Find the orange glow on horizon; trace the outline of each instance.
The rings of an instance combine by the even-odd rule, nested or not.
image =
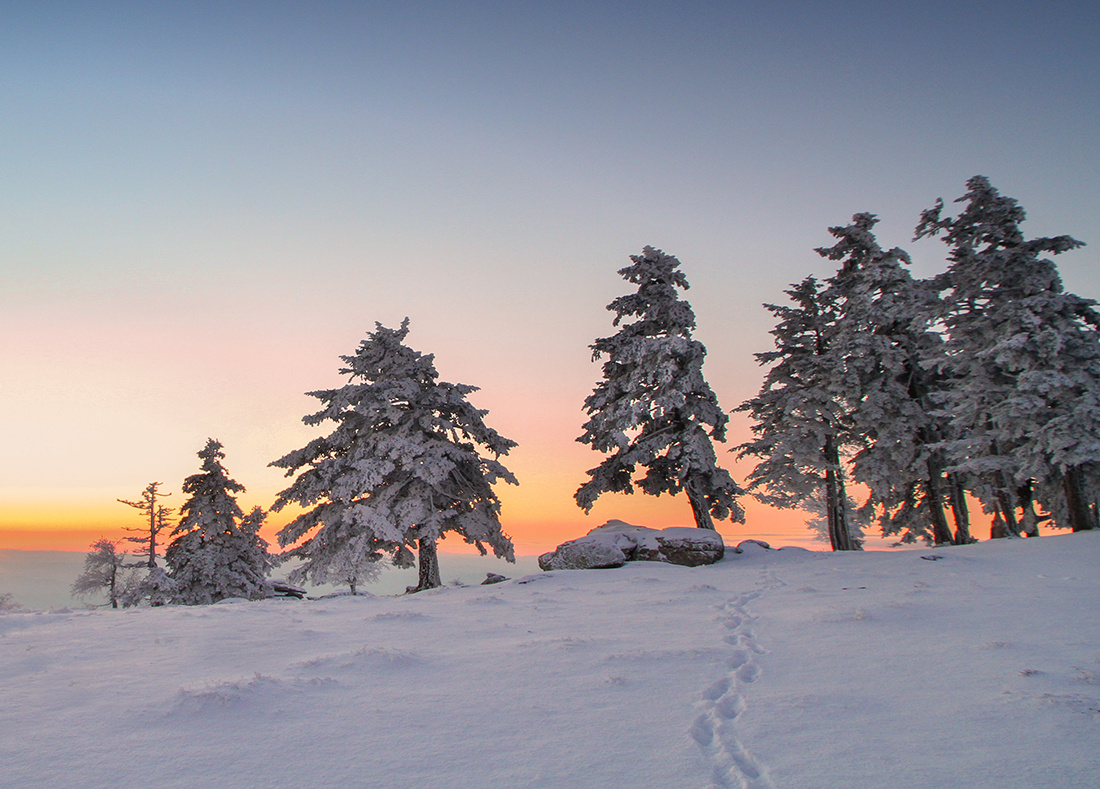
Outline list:
[[[604,494],[587,515],[574,503],[573,494],[586,476],[577,470],[579,457],[589,461],[597,456],[583,447],[568,449],[555,458],[536,452],[514,468],[522,484],[495,486],[502,503],[502,525],[521,556],[548,552],[564,541],[577,538],[612,519],[655,528],[694,525],[691,509],[684,495],[652,497],[644,494]],[[24,491],[8,497],[0,517],[0,549],[85,551],[99,538],[117,540],[136,535],[143,523],[142,513],[116,501],[110,490],[84,489],[70,492],[65,498],[43,499]],[[741,501],[747,512],[744,525],[726,521],[715,524],[730,545],[753,537],[775,545],[795,545],[815,549],[828,548],[806,530],[804,512],[775,510],[744,496]],[[280,513],[271,513],[261,534],[268,542],[273,552],[279,550],[275,534],[298,513],[290,506]],[[275,498],[276,489],[253,489],[239,498],[239,504],[246,512],[257,505],[267,508]],[[454,552],[473,552],[477,550],[452,536],[443,542],[442,550]],[[177,507],[181,502],[177,491],[166,503]],[[161,551],[170,541],[169,534],[161,534]]]
[[[539,506],[539,502],[512,502],[504,507],[502,525],[515,544],[517,555],[531,555],[552,550],[562,542],[579,537],[608,520],[616,519],[653,528],[694,525],[688,503],[681,497],[653,497],[636,494],[602,497],[589,515],[585,515],[571,500],[550,507]],[[138,514],[90,505],[86,507],[71,506],[60,509],[26,511],[5,518],[0,530],[0,549],[85,551],[98,539],[120,540],[139,533],[127,529],[135,529],[142,525]],[[778,511],[746,500],[746,524],[723,522],[716,524],[719,531],[731,545],[749,538],[761,539],[776,545],[798,545],[809,548],[825,549],[805,528],[803,513]],[[275,535],[294,515],[286,512],[272,515],[262,534],[274,551],[278,549]],[[444,551],[462,553],[477,551],[455,537],[448,537],[441,546]],[[162,534],[162,551],[170,539]]]

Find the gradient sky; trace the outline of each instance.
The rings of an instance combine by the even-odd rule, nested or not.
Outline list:
[[[1100,298],[1100,17],[1093,3],[800,3],[722,2],[611,3],[0,2],[0,548],[82,547],[138,520],[117,498],[136,498],[148,481],[162,481],[180,504],[179,486],[209,435],[223,441],[229,473],[249,489],[241,503],[268,506],[287,480],[266,464],[318,434],[299,422],[317,403],[303,392],[340,384],[339,363],[375,325],[411,320],[410,346],[434,354],[443,379],[477,385],[491,425],[520,444],[507,461],[522,485],[502,491],[504,525],[522,552],[543,549],[616,516],[655,527],[692,522],[683,499],[607,496],[585,517],[571,496],[600,456],[580,444],[581,404],[600,376],[587,345],[613,331],[605,305],[630,287],[614,273],[647,243],[681,258],[708,358],[705,373],[727,410],[756,393],[762,376],[751,354],[771,348],[764,302],[780,302],[787,284],[832,269],[812,251],[859,210],[880,214],[879,242],[909,249],[920,277],[943,267],[940,241],[909,242],[921,208],[962,195],[966,178],[981,173],[1027,209],[1029,235],[1070,234],[1091,244],[1058,260],[1068,289]],[[747,525],[721,527],[731,540],[799,529],[800,517],[750,505]],[[730,445],[748,438],[747,420],[733,416]],[[720,453],[738,479],[745,469]]]

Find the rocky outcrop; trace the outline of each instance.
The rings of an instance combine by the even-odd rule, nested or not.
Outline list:
[[[590,540],[587,536],[561,544],[555,551],[539,556],[539,565],[543,570],[566,569],[600,569],[620,567],[627,561],[626,555],[620,547],[602,540]]]
[[[629,561],[657,561],[687,566],[697,566],[716,562],[724,556],[724,540],[717,532],[698,528],[676,527],[661,530],[632,525],[621,521],[613,520],[593,530],[583,537],[563,543],[555,551],[539,556],[539,565],[543,570],[612,568],[620,566]]]

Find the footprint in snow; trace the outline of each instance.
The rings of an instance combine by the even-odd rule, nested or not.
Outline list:
[[[706,688],[702,694],[701,711],[692,724],[688,733],[712,763],[712,785],[721,789],[770,789],[773,785],[764,767],[744,749],[737,735],[735,723],[746,707],[744,689],[759,677],[760,668],[752,657],[765,651],[756,641],[749,624],[753,618],[747,611],[747,606],[762,593],[758,591],[741,594],[720,608],[727,615],[720,621],[726,633],[723,640],[735,649],[725,663],[729,673]]]

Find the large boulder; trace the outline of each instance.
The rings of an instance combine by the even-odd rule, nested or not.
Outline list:
[[[623,551],[614,545],[600,540],[589,540],[584,537],[561,544],[554,552],[541,555],[538,560],[540,566],[544,571],[564,569],[597,569],[621,567],[627,560]]]
[[[697,566],[715,563],[723,558],[725,549],[723,538],[717,532],[706,529],[683,527],[674,527],[658,531],[657,538],[660,556],[660,561],[686,566]]]
[[[658,561],[686,566],[697,566],[716,562],[724,556],[724,540],[717,532],[698,528],[676,527],[661,530],[633,525],[614,519],[593,530],[583,537],[563,543],[555,551],[539,556],[539,565],[543,570],[612,568],[617,567],[628,561]]]

